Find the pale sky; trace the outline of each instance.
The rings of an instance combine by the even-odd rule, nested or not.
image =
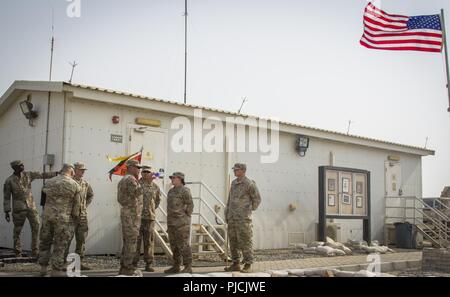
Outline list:
[[[349,119],[353,122],[350,133],[358,135],[423,147],[428,136],[427,148],[436,149],[436,155],[423,158],[423,196],[438,196],[444,185],[450,185],[450,121],[443,54],[430,53],[377,51],[364,48],[358,44],[363,31],[362,16],[366,0],[189,0],[189,28],[188,103],[234,111],[238,110],[243,96],[248,98],[242,113],[266,117],[273,116],[285,121],[342,132],[346,132]],[[68,2],[64,0],[0,0],[0,94],[4,92],[14,80],[48,80],[49,51],[52,5],[54,10],[56,40],[53,81],[69,80],[71,67],[67,62],[75,60],[79,63],[75,71],[73,82],[136,93],[153,97],[183,101],[184,33],[184,0],[81,0],[81,18],[69,18],[66,13]],[[447,28],[450,33],[450,0],[386,0],[381,2],[383,9],[391,13],[409,15],[438,14],[442,7],[448,12]]]

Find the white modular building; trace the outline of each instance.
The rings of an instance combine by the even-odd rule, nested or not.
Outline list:
[[[95,196],[89,208],[89,234],[86,248],[87,254],[109,254],[118,252],[121,247],[120,211],[116,196],[119,176],[108,177],[108,171],[115,166],[107,157],[125,156],[143,150],[141,163],[150,165],[162,174],[158,182],[164,193],[170,189],[169,174],[176,171],[184,172],[194,197],[201,197],[206,204],[197,212],[205,212],[204,219],[213,224],[222,224],[221,220],[208,212],[214,211],[223,217],[223,206],[226,202],[230,184],[233,178],[232,165],[238,162],[247,164],[247,175],[256,182],[263,200],[260,206],[253,214],[254,247],[259,249],[286,248],[292,243],[317,241],[319,217],[319,167],[356,169],[370,173],[370,182],[349,173],[336,173],[335,183],[328,181],[328,190],[335,191],[335,196],[328,193],[328,204],[337,215],[334,222],[340,226],[339,241],[363,238],[363,224],[361,220],[348,220],[359,207],[370,214],[370,239],[384,240],[385,197],[400,195],[422,197],[422,157],[435,154],[432,150],[318,129],[280,121],[268,136],[276,145],[277,153],[261,149],[252,150],[251,132],[261,130],[262,119],[205,107],[201,107],[99,88],[61,82],[15,81],[0,99],[0,180],[2,184],[11,173],[10,162],[17,159],[24,161],[26,171],[59,170],[63,163],[84,162],[88,169],[84,177],[92,184]],[[239,149],[239,141],[243,139],[238,132],[217,134],[215,142],[210,142],[213,128],[221,127],[216,131],[225,130],[227,118],[240,118],[248,121],[244,123],[245,143]],[[12,224],[0,218],[0,247],[12,247]],[[42,181],[33,181],[33,193],[37,206],[40,201]],[[26,224],[22,237],[24,248],[29,250],[30,230]],[[190,142],[182,138],[181,127],[192,132]],[[224,150],[203,147],[202,140]],[[265,164],[262,159],[271,155],[276,158]],[[260,126],[255,131],[250,118]],[[364,195],[370,197],[363,209]],[[271,121],[267,121],[268,128],[274,128]],[[270,137],[279,131],[277,138]],[[165,208],[164,197],[161,207]]]

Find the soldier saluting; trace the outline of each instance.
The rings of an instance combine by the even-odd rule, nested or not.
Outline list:
[[[163,272],[168,273],[176,273],[180,272],[180,266],[182,262],[184,266],[183,273],[192,273],[192,252],[190,244],[191,215],[193,211],[193,200],[189,189],[185,185],[185,175],[180,172],[175,172],[170,177],[173,186],[169,191],[167,195],[167,221],[170,246],[173,253],[173,266]]]
[[[81,189],[80,196],[80,200],[79,207],[77,210],[79,213],[78,219],[74,220],[74,232],[71,237],[69,243],[67,247],[66,258],[69,252],[70,245],[74,236],[76,241],[76,247],[75,252],[80,256],[81,264],[81,270],[90,270],[90,267],[83,263],[83,261],[85,254],[85,244],[88,233],[88,227],[87,208],[91,203],[93,199],[94,194],[91,185],[87,181],[83,179],[84,174],[87,169],[84,163],[78,162],[73,164],[74,168],[75,174],[73,179],[79,184]]]
[[[225,212],[225,218],[228,225],[227,231],[230,244],[231,257],[233,262],[231,266],[225,268],[225,271],[240,271],[240,251],[242,251],[244,267],[241,272],[250,272],[253,261],[252,238],[252,211],[255,211],[261,203],[261,198],[255,182],[246,177],[246,165],[241,163],[236,163],[233,168],[236,179],[232,182]]]
[[[24,165],[22,161],[17,160],[10,163],[11,166],[14,172],[11,176],[7,178],[4,184],[4,206],[5,218],[7,222],[10,222],[11,202],[11,196],[12,198],[12,213],[14,228],[13,236],[14,242],[14,250],[16,257],[20,257],[22,252],[21,242],[20,238],[22,229],[27,218],[31,228],[31,235],[32,239],[31,248],[33,257],[37,257],[39,253],[38,243],[40,222],[39,217],[31,191],[31,184],[34,179],[46,179],[51,178],[57,175],[57,172],[42,173],[38,172],[28,172],[24,171]]]
[[[140,256],[141,245],[143,242],[144,250],[144,260],[146,264],[145,271],[150,272],[154,272],[154,270],[151,266],[154,258],[154,242],[155,212],[160,203],[160,190],[157,184],[153,181],[155,177],[151,171],[151,167],[147,166],[142,166],[142,176],[139,182],[143,190],[143,208],[142,212],[141,225],[137,242],[136,256],[134,260],[134,266],[138,264]]]
[[[119,275],[134,275],[135,271],[137,268],[133,262],[137,248],[137,240],[141,223],[141,218],[143,203],[143,190],[138,180],[141,167],[138,161],[134,160],[129,160],[126,162],[127,170],[127,174],[122,178],[118,184],[118,201],[121,206],[122,237],[123,241]]]

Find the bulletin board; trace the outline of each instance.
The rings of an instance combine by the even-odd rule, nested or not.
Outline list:
[[[370,243],[370,172],[365,170],[358,169],[326,166],[321,166],[319,169],[319,218],[318,239],[322,241],[326,240],[326,219],[332,218],[341,219],[358,219],[363,220],[363,239]]]

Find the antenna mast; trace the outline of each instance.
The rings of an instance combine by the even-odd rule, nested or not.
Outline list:
[[[75,62],[77,61],[75,61],[72,63],[69,62],[69,63],[72,67],[71,75],[69,81],[70,84],[72,81],[74,70],[77,65],[79,64]]]
[[[241,105],[238,111],[238,114],[240,114],[244,104],[247,102],[247,97],[244,97],[243,96]]]
[[[185,0],[185,11],[184,15],[185,19],[185,58],[184,81],[184,102],[186,105],[187,101],[187,90],[186,92],[187,86],[187,25],[188,11],[187,0]]]
[[[52,30],[51,47],[50,65],[49,74],[49,81],[53,80],[52,79],[52,70],[53,62],[54,44],[54,8],[52,8]]]

